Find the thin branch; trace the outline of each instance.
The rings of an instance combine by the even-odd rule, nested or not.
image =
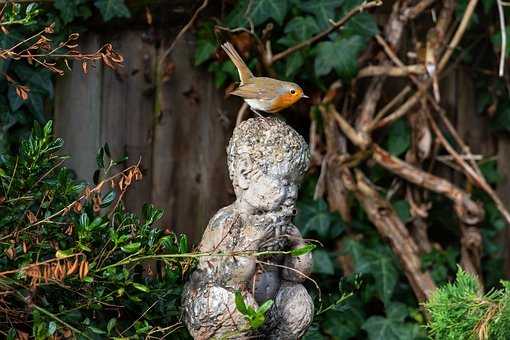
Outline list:
[[[355,169],[355,180],[349,173],[344,173],[343,178],[344,182],[349,190],[353,191],[356,197],[363,207],[368,217],[376,228],[382,238],[387,239],[391,247],[400,260],[406,276],[416,296],[419,301],[426,301],[437,287],[428,271],[423,271],[419,254],[419,249],[406,227],[398,216],[391,204],[378,193],[371,182],[367,179],[361,171]]]
[[[484,210],[477,202],[473,201],[468,193],[453,184],[449,181],[431,174],[413,166],[410,164],[390,154],[379,146],[374,144],[373,147],[373,159],[380,165],[386,169],[414,184],[440,194],[444,195],[450,199],[455,203],[455,210],[460,220],[467,224],[472,225],[480,223],[484,215]]]
[[[284,51],[272,56],[269,64],[272,64],[305,47],[309,46],[325,37],[331,33],[337,30],[346,24],[351,18],[369,8],[380,6],[383,2],[380,0],[376,0],[374,1],[366,2],[366,1],[351,10],[342,18],[338,21],[333,23],[331,27],[324,31],[319,33],[311,38],[289,48]]]
[[[469,178],[480,188],[487,193],[488,196],[493,200],[501,214],[502,214],[509,225],[510,223],[510,212],[506,208],[504,204],[496,193],[492,188],[487,182],[484,177],[480,175],[470,166],[467,163],[455,150],[450,144],[447,140],[442,133],[434,120],[430,114],[428,114],[428,118],[432,128],[438,139],[443,146],[453,158],[456,163],[462,168],[464,174]]]
[[[183,27],[167,50],[163,53],[161,58],[159,62],[159,67],[161,67],[168,56],[173,50],[175,47],[177,43],[188,29],[192,26],[198,15],[208,4],[208,0],[204,0],[201,5],[194,13],[189,22]]]
[[[420,64],[415,65],[405,65],[396,67],[383,65],[371,65],[364,68],[359,72],[357,76],[358,78],[379,76],[400,77],[405,77],[414,74],[420,75],[421,74],[425,74],[426,70],[424,65]]]
[[[506,30],[505,19],[502,1],[501,0],[497,0],[497,2],[499,17],[501,33],[501,50],[500,54],[499,75],[501,77],[503,77],[504,73],[504,69],[506,56],[506,47],[507,41]]]

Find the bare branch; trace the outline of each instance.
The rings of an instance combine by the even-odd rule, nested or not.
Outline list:
[[[446,180],[419,169],[404,161],[392,155],[377,145],[373,145],[373,159],[380,165],[388,170],[414,184],[434,192],[442,194],[451,199],[455,205],[455,210],[460,220],[467,224],[472,225],[480,223],[484,215],[484,211],[480,204],[472,200],[469,194]]]
[[[431,277],[430,273],[422,271],[421,261],[419,255],[419,249],[402,222],[389,202],[382,197],[374,188],[372,183],[365,177],[361,171],[355,170],[355,181],[348,173],[344,173],[343,178],[346,185],[355,195],[362,205],[368,217],[377,229],[380,235],[389,242],[391,247],[400,260],[401,264],[415,294],[419,301],[426,301],[437,287]]]

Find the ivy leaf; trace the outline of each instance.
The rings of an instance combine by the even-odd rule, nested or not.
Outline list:
[[[16,93],[16,88],[13,86],[9,86],[7,96],[9,101],[9,105],[11,112],[15,112],[16,111],[22,106],[24,102],[23,101]]]
[[[334,41],[328,41],[320,43],[317,47],[317,55],[315,59],[315,72],[317,76],[321,76],[329,74],[334,68],[339,76],[345,79],[351,79],[357,74],[357,57],[365,45],[362,36],[352,36],[347,38],[339,38]]]
[[[67,24],[74,20],[75,18],[80,16],[79,5],[85,3],[85,0],[54,0],[54,7],[58,9],[60,13],[60,16],[65,24]]]
[[[287,58],[285,72],[285,76],[289,78],[293,76],[294,76],[304,63],[304,58],[301,52],[297,51],[297,52],[293,53]]]
[[[322,198],[320,200],[302,203],[298,203],[298,214],[296,217],[296,224],[302,228],[303,235],[315,231],[322,238],[328,237],[329,231],[333,218],[333,214],[328,209],[326,202]]]
[[[366,320],[362,327],[368,334],[369,340],[411,340],[416,338],[419,334],[419,326],[415,324],[403,322],[408,315],[407,307],[400,303],[389,304],[386,310],[386,318],[379,316],[373,316]]]
[[[118,18],[123,17],[128,18],[130,17],[130,13],[123,0],[97,0],[93,3],[100,11],[104,21],[107,22],[114,18]]]
[[[313,258],[313,272],[316,273],[332,275],[334,274],[334,266],[332,261],[330,257],[326,251],[321,249],[314,251]]]
[[[360,35],[368,39],[378,34],[379,30],[377,25],[373,17],[369,13],[363,12],[358,14],[351,18],[345,27],[341,32],[345,35]]]
[[[403,223],[411,222],[412,218],[412,217],[410,213],[410,206],[407,200],[400,200],[393,203],[393,207]]]
[[[253,2],[252,2],[251,6],[250,17],[254,25],[258,25],[263,23],[270,18],[272,18],[281,26],[287,13],[288,7],[287,0],[258,0]]]
[[[331,25],[329,20],[337,20],[335,13],[335,9],[341,5],[345,0],[308,0],[300,3],[299,6],[302,10],[315,16],[317,20],[321,30],[326,28]]]
[[[411,132],[409,126],[405,120],[401,119],[391,125],[388,132],[387,147],[388,151],[394,156],[398,156],[402,154],[407,151],[410,146],[411,140]]]
[[[201,64],[210,58],[212,54],[216,51],[216,44],[208,40],[198,40],[196,49],[195,54],[195,66],[197,66]]]
[[[286,26],[284,32],[291,37],[294,42],[296,43],[304,41],[320,31],[320,29],[316,22],[314,18],[310,16],[304,17],[300,16],[292,19]]]
[[[29,86],[33,90],[37,90],[50,98],[53,97],[53,90],[52,75],[50,71],[45,69],[39,68],[35,68],[22,64],[15,64],[14,71],[23,83]]]
[[[197,42],[194,59],[195,59],[195,65],[199,65],[209,59],[216,50],[217,46],[215,35],[213,34],[214,28],[214,24],[208,21],[202,24],[199,29],[197,33]]]
[[[346,249],[352,256],[356,271],[361,273],[373,275],[376,287],[375,288],[379,297],[385,304],[389,303],[398,279],[398,273],[392,259],[391,251],[386,247],[380,247],[376,249],[369,249],[364,247],[358,242],[350,240],[346,244]]]
[[[324,316],[323,326],[324,332],[332,337],[332,339],[350,339],[354,337],[358,334],[365,319],[363,311],[363,306],[360,300],[356,297],[352,297],[343,303],[341,305],[341,310],[334,308],[331,310],[326,312]]]

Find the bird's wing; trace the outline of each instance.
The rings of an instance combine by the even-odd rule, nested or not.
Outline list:
[[[231,94],[247,99],[271,100],[275,98],[277,94],[272,90],[258,85],[253,83],[248,83],[239,86],[239,87],[230,93]]]

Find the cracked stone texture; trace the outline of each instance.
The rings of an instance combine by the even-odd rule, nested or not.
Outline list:
[[[313,302],[302,283],[311,272],[312,258],[310,253],[299,256],[276,254],[256,257],[246,253],[266,251],[286,251],[306,245],[299,231],[290,221],[295,213],[298,186],[309,165],[310,157],[308,146],[302,137],[288,125],[275,118],[253,118],[241,123],[234,131],[227,149],[229,175],[235,189],[236,201],[230,205],[219,210],[210,221],[203,235],[198,252],[213,253],[209,256],[200,257],[197,267],[184,287],[183,297],[184,321],[194,339],[254,339],[299,339],[311,324],[314,310]],[[255,308],[271,298],[275,303],[266,314],[265,326],[253,331],[245,318],[235,307],[235,291],[241,291],[246,304]]]

